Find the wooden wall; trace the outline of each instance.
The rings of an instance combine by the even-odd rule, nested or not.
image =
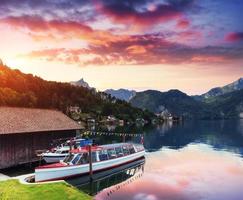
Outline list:
[[[76,131],[59,131],[55,132],[50,132],[34,133],[14,134],[4,135],[0,135],[0,169],[18,165],[20,164],[32,162],[38,160],[36,155],[35,154],[35,150],[49,149],[53,140],[61,138],[66,138],[76,136]]]

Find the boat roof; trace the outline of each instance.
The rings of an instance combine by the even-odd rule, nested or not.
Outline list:
[[[113,148],[123,146],[129,145],[132,143],[113,143],[115,144],[110,144],[102,145],[99,147],[108,148]]]
[[[93,151],[101,150],[105,150],[110,148],[114,148],[124,146],[128,146],[133,144],[131,143],[117,143],[113,144],[109,144],[97,146],[92,146],[91,149]],[[88,150],[88,146],[84,146],[86,147],[82,147],[77,149],[74,149],[70,152],[75,153],[81,153],[88,152],[89,148]]]

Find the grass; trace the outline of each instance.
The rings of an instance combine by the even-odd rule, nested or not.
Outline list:
[[[70,185],[64,182],[34,185],[26,185],[22,184],[17,180],[10,180],[6,181],[0,181],[0,199],[3,200],[36,200],[41,200],[45,199],[52,200],[91,200],[92,198],[88,195],[76,189]]]

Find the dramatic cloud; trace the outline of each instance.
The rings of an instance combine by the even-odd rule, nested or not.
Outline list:
[[[209,3],[192,0],[94,0],[90,1],[80,0],[45,0],[41,1],[37,0],[2,0],[0,3],[0,28],[13,30],[32,38],[32,48],[29,52],[19,52],[14,54],[20,54],[29,58],[42,59],[49,61],[56,61],[71,64],[77,64],[81,66],[92,65],[114,65],[127,64],[140,65],[163,64],[204,63],[202,64],[231,62],[243,58],[243,51],[238,42],[243,40],[243,32],[231,32],[231,30],[241,30],[237,20],[234,20],[234,13],[227,7],[226,3],[216,2],[218,11]],[[217,24],[213,26],[214,20],[219,21],[220,18],[223,27]],[[239,15],[238,7],[243,7],[243,4],[240,3],[235,9]],[[58,47],[54,46],[58,41]],[[46,44],[52,42],[50,46]]]
[[[188,28],[190,24],[190,22],[186,19],[182,19],[177,22],[177,27],[183,29]]]
[[[229,42],[234,42],[243,41],[243,32],[232,32],[230,33],[225,36],[225,40]]]
[[[97,10],[104,14],[114,21],[114,22],[136,27],[147,27],[155,25],[162,22],[166,22],[172,20],[180,18],[183,14],[183,10],[191,5],[193,1],[192,0],[178,1],[172,1],[172,0],[164,2],[163,1],[155,3],[154,1],[143,0],[139,1],[127,0],[120,1],[108,0],[104,0],[102,1],[96,1],[96,6]]]
[[[84,41],[86,41],[91,44],[105,44],[110,41],[124,40],[128,36],[116,36],[107,31],[98,30],[94,30],[88,25],[73,21],[55,20],[46,20],[39,16],[34,15],[34,16],[25,15],[18,17],[8,17],[0,19],[0,24],[6,24],[11,27],[22,31],[26,31],[29,36],[36,40],[44,40],[48,39],[53,40],[60,40],[60,41],[64,40],[78,39]]]
[[[187,46],[169,42],[164,39],[163,35],[155,34],[141,36],[137,35],[123,41],[110,42],[105,45],[91,45],[85,49],[46,49],[38,51],[34,51],[24,56],[32,58],[41,58],[50,61],[61,61],[66,63],[80,65],[80,66],[93,65],[114,65],[128,64],[139,65],[162,64],[172,64],[195,63],[205,64],[214,63],[216,64],[221,63],[225,63],[237,59],[241,59],[243,56],[243,48],[221,47],[208,47],[194,48]]]

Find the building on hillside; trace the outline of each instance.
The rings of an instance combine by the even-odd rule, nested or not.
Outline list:
[[[109,123],[114,124],[112,123],[117,123],[117,119],[118,120],[115,116],[111,115],[110,115],[108,116],[107,117],[106,122]]]
[[[87,118],[87,123],[90,124],[95,124],[96,122],[96,120],[94,118],[90,117]]]
[[[109,99],[110,95],[103,92],[100,92],[100,96],[102,100],[106,100]]]
[[[57,139],[64,138],[68,138],[73,137],[80,133],[80,131],[83,127],[77,123],[61,112],[55,110],[43,109],[21,108],[4,107],[0,107],[0,169],[6,168],[17,165],[37,161],[37,158],[35,154],[37,150],[48,149],[53,141]]]
[[[74,113],[81,113],[81,108],[78,106],[70,106],[68,109],[69,112]]]

